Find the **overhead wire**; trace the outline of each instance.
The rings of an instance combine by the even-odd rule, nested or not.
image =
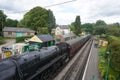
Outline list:
[[[76,1],[78,0],[69,0],[71,1],[67,1],[59,3],[49,5],[45,6],[42,6],[45,8],[55,6],[64,4]],[[12,12],[13,13],[20,13],[25,12],[30,10],[24,10],[24,11]]]

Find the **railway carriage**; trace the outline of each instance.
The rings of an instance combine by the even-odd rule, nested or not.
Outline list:
[[[66,41],[66,42],[70,47],[70,57],[73,57],[78,50],[80,50],[80,49],[91,36],[89,33],[88,35],[76,38],[76,39]]]

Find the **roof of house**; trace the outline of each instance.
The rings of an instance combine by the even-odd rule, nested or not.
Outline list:
[[[16,32],[35,32],[35,31],[28,28],[24,28],[14,27],[5,27],[4,26],[3,31],[7,31]]]
[[[54,40],[54,39],[51,35],[47,34],[42,34],[44,35],[36,35],[41,41],[45,42]]]
[[[68,25],[58,25],[59,28],[64,29],[70,29]]]

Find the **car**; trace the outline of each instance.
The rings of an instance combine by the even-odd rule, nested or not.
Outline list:
[[[25,40],[25,42],[29,42],[29,38],[25,38],[24,42]]]
[[[12,47],[8,46],[9,47],[3,46],[1,49],[1,51],[5,53],[5,52],[10,51],[12,52]]]

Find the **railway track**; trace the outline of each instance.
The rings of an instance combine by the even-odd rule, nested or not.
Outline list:
[[[63,74],[65,75],[61,77],[57,77],[53,80],[59,80],[57,79],[62,80],[82,80],[82,78],[84,70],[87,60],[91,47],[93,41],[91,40],[89,41],[88,42],[82,50],[79,55],[73,63],[69,68],[65,74]],[[62,74],[61,72],[60,75]]]

